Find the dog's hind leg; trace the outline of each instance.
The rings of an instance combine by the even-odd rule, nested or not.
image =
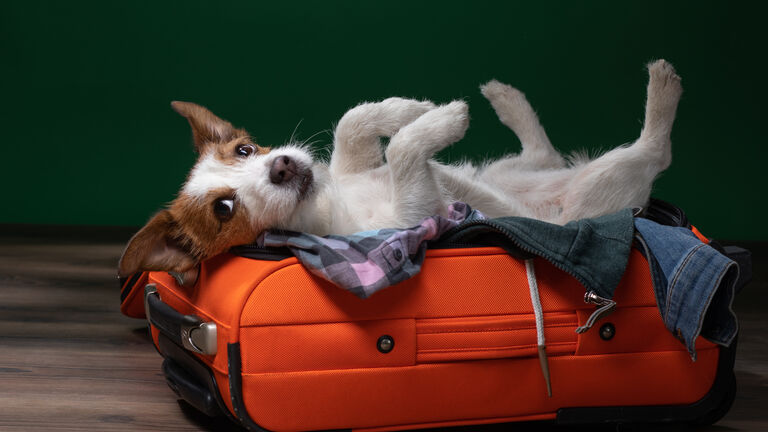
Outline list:
[[[614,212],[626,207],[644,206],[648,201],[654,179],[671,164],[671,132],[675,117],[678,103],[682,93],[680,78],[670,64],[663,60],[659,60],[649,65],[649,78],[644,125],[638,140],[630,146],[615,149],[582,166],[573,168],[576,174],[566,187],[566,191],[563,197],[563,211],[558,222],[563,223],[576,219],[595,216]]]
[[[403,127],[436,106],[430,101],[419,101],[394,97],[379,102],[361,104],[346,112],[335,128],[334,137],[334,147],[330,163],[330,172],[336,175],[355,174],[379,167],[384,164],[380,137],[390,137]]]
[[[443,196],[443,191],[428,161],[434,154],[462,138],[467,130],[469,120],[467,104],[460,101],[455,101],[429,111],[398,131],[391,139],[385,151],[393,188],[392,199],[397,218],[409,226],[416,224],[424,217],[445,211],[446,203]]]
[[[501,122],[512,130],[521,141],[522,149],[520,154],[504,158],[487,167],[491,169],[490,175],[500,175],[509,170],[535,170],[563,168],[566,164],[565,160],[552,145],[535,112],[523,93],[517,89],[493,79],[481,87],[481,93],[490,102]]]

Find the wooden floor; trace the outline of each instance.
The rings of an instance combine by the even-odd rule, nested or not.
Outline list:
[[[81,239],[51,233],[41,236],[29,236],[6,229],[0,232],[0,431],[80,431],[87,430],[110,431],[216,431],[237,430],[224,421],[207,419],[179,402],[166,385],[160,371],[161,359],[148,338],[144,322],[123,317],[119,312],[119,292],[114,269],[124,241],[120,236]],[[762,274],[756,270],[756,279],[738,299],[737,311],[740,315],[742,329],[736,366],[739,390],[735,404],[729,414],[719,424],[704,429],[710,431],[768,431],[768,313],[768,280],[765,269],[768,258],[768,246],[755,247],[755,267],[763,266]],[[536,425],[522,425],[520,429],[529,431],[547,429]],[[510,426],[495,426],[483,430],[511,430]]]

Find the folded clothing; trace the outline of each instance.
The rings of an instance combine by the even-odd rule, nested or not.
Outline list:
[[[637,239],[648,259],[658,306],[667,328],[683,342],[695,361],[695,340],[700,335],[713,342],[728,347],[738,333],[738,322],[732,307],[736,283],[739,277],[739,267],[735,262],[700,240],[689,228],[667,226],[642,218],[636,218]]]

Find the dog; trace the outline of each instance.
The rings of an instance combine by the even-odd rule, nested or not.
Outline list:
[[[462,200],[490,217],[524,216],[560,224],[577,219],[611,213],[627,207],[643,206],[648,201],[653,181],[671,162],[671,131],[682,90],[679,77],[670,63],[660,60],[650,64],[645,119],[639,138],[633,144],[616,148],[592,160],[577,158],[569,161],[554,149],[530,104],[520,91],[493,80],[480,88],[503,124],[511,128],[521,141],[522,152],[482,165],[448,165],[432,160],[434,154],[462,138],[468,126],[468,107],[459,100],[439,107],[427,101],[392,98],[376,103],[366,103],[349,110],[337,124],[330,163],[317,161],[306,147],[294,143],[273,150],[257,145],[244,130],[236,128],[199,105],[175,101],[171,106],[189,121],[198,158],[177,198],[164,210],[160,211],[130,240],[119,262],[119,275],[127,276],[141,269],[182,273],[193,270],[199,262],[239,244],[252,243],[264,229],[283,229],[321,234],[346,234],[378,228],[412,227],[425,217],[445,212],[450,202]],[[384,151],[379,137],[391,137]]]

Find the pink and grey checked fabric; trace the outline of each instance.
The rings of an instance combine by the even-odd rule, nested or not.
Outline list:
[[[358,233],[347,236],[332,235],[321,237],[311,234],[289,231],[268,231],[257,240],[258,246],[277,247],[288,247],[311,272],[362,298],[367,298],[379,290],[410,278],[419,272],[425,256],[427,241],[439,238],[441,234],[465,221],[485,218],[480,212],[472,209],[466,204],[457,202],[450,205],[446,217],[436,215],[423,219],[419,225],[409,229],[384,229]]]

